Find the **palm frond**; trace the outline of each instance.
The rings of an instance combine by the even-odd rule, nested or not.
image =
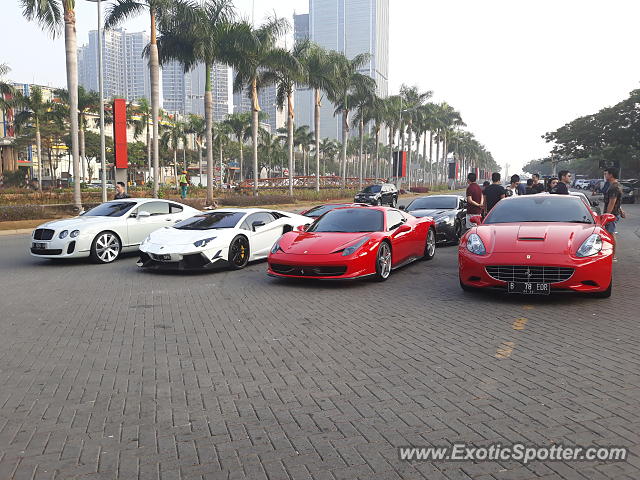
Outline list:
[[[111,5],[107,12],[104,27],[106,29],[112,28],[122,23],[130,18],[139,14],[148,6],[143,1],[129,0],[115,0],[115,4]]]
[[[19,0],[23,10],[23,16],[30,21],[34,20],[38,23],[55,38],[61,32],[63,24],[63,12],[59,0]]]

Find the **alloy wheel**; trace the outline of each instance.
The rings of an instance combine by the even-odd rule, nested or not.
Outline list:
[[[436,245],[435,234],[433,229],[430,229],[427,236],[427,241],[426,245],[427,255],[429,257],[433,257],[435,253]]]
[[[243,268],[247,264],[249,253],[249,244],[246,238],[240,237],[233,241],[230,250],[230,260],[234,267],[239,268]]]
[[[109,263],[115,260],[118,256],[120,252],[120,241],[115,234],[107,232],[100,235],[95,242],[95,252],[98,259],[104,263]]]
[[[380,276],[384,279],[388,278],[391,272],[391,251],[387,243],[382,243],[379,248],[378,257],[378,269]]]

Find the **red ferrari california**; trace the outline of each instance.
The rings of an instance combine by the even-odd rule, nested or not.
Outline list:
[[[392,270],[420,258],[430,260],[435,256],[435,228],[433,219],[429,217],[417,218],[393,208],[360,206],[337,208],[326,212],[306,228],[284,234],[274,245],[268,257],[268,274],[276,277],[331,279],[351,279],[369,276],[382,282],[388,278]]]
[[[578,197],[567,195],[540,194],[506,198],[498,202],[483,221],[478,215],[470,220],[478,226],[472,228],[462,237],[458,252],[460,284],[463,290],[492,287],[503,289],[511,293],[548,295],[553,291],[571,291],[588,293],[600,297],[610,297],[612,288],[612,264],[615,242],[613,236],[605,230],[604,226],[616,218],[609,214],[597,215]]]

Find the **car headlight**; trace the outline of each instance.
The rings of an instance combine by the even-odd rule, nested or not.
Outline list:
[[[485,255],[486,251],[485,247],[479,235],[473,233],[469,235],[466,243],[466,247],[468,251],[477,255]]]
[[[271,254],[274,254],[278,252],[278,251],[282,251],[284,252],[280,245],[280,244],[279,240],[277,240],[272,247],[270,251]]]
[[[596,234],[592,234],[585,240],[577,251],[577,257],[586,257],[594,255],[601,251],[602,247],[602,239],[600,235]]]
[[[347,247],[342,251],[342,256],[347,256],[352,254],[356,252],[369,238],[370,237],[364,237],[354,244]]]
[[[74,230],[70,233],[70,237],[72,238],[76,238],[80,233],[80,231],[78,230]]]
[[[197,247],[203,247],[216,238],[217,237],[211,237],[205,239],[199,240],[195,242],[194,241],[194,246]]]
[[[60,232],[59,237],[60,239],[64,239],[66,236],[67,238],[68,232],[69,234],[68,230],[64,230]]]
[[[437,217],[436,218],[435,216],[434,221],[438,223],[440,222],[453,223],[452,221],[452,217],[448,215],[442,215]]]

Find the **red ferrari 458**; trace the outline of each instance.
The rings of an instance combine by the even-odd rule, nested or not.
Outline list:
[[[612,288],[612,263],[615,246],[614,237],[603,227],[616,218],[611,214],[597,215],[578,196],[540,194],[512,197],[499,201],[483,221],[480,217],[472,217],[471,221],[477,225],[465,233],[461,240],[458,252],[460,285],[465,291],[479,288],[498,287],[511,293],[547,295],[553,291],[572,291],[588,293],[600,297],[610,297]]]
[[[274,245],[268,257],[268,275],[280,277],[329,279],[351,279],[370,276],[380,281],[387,280],[392,270],[420,258],[430,260],[435,256],[435,228],[433,219],[429,217],[419,218],[392,208],[362,206],[337,208],[326,212],[306,228],[284,234]]]

